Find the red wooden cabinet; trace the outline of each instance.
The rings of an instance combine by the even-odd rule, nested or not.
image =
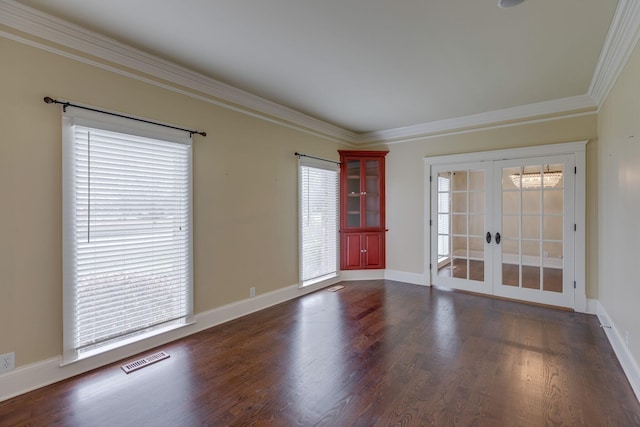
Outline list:
[[[345,270],[352,269],[379,269],[385,267],[385,247],[384,240],[385,238],[384,231],[380,232],[345,232],[341,234],[341,244],[342,252],[341,269]]]
[[[340,187],[340,222],[341,244],[341,269],[380,269],[385,268],[385,159],[386,151],[353,151],[339,150],[341,162]]]

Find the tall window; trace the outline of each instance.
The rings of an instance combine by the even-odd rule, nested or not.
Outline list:
[[[327,162],[317,161],[302,156],[299,161],[300,215],[300,280],[302,285],[308,285],[336,275],[338,270],[338,189],[339,175],[337,165]]]
[[[95,116],[90,113],[73,111],[64,115],[63,127],[64,339],[64,364],[188,323],[192,315],[192,264],[191,141],[186,135],[133,124],[128,121]]]
[[[451,176],[446,176],[438,175],[437,179],[438,193],[438,262],[439,264],[449,259],[451,254],[450,247],[450,224],[451,184]]]

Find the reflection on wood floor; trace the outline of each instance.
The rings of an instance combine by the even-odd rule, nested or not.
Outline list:
[[[442,277],[452,277],[477,281],[485,281],[484,261],[476,260],[469,260],[462,258],[455,258],[452,263],[446,264],[438,269],[438,275]],[[563,273],[562,269],[544,267],[542,270],[542,289],[545,291],[558,292],[562,292],[562,287]],[[522,287],[529,289],[540,289],[541,285],[540,280],[541,268],[532,266],[522,266]],[[519,266],[512,264],[502,264],[502,284],[510,286],[519,286]]]

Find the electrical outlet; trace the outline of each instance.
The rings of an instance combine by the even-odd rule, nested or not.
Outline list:
[[[251,287],[249,291],[250,291],[250,296],[251,298],[255,297],[256,293],[256,289],[255,287]]]
[[[1,355],[0,356],[0,373],[3,373],[14,369],[15,367],[15,354],[16,353],[13,352]]]

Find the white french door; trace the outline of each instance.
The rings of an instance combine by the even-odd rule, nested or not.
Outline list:
[[[574,267],[574,156],[557,156],[499,161],[494,163],[494,224],[493,249],[494,295],[563,307],[573,307],[574,297],[573,277]]]
[[[437,272],[436,284],[453,288],[475,292],[490,293],[491,273],[489,252],[490,248],[486,241],[485,234],[491,227],[487,207],[491,205],[490,171],[486,163],[470,163],[466,164],[435,166],[432,170],[432,229],[435,237],[432,241],[432,266]]]
[[[574,308],[575,252],[574,230],[575,226],[575,155],[554,155],[504,160],[490,160],[473,163],[445,163],[430,165],[431,187],[431,278],[433,284],[463,290],[549,305]]]

